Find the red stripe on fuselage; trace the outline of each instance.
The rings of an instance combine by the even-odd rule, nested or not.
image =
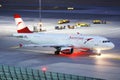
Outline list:
[[[27,28],[29,27],[26,27],[24,28],[16,31],[19,33],[33,33]]]

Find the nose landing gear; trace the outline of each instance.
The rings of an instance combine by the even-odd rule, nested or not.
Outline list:
[[[101,50],[99,48],[97,51],[97,55],[100,56],[101,56]]]
[[[95,50],[93,50],[92,53],[94,55],[101,56],[101,50],[99,49]]]

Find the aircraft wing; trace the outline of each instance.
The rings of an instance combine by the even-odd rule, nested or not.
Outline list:
[[[66,44],[59,44],[61,45],[57,44],[59,45],[53,44],[43,44],[45,45],[37,44],[24,44],[26,45],[22,44],[19,44],[19,47],[55,47],[53,48],[58,47],[72,47],[74,45]]]
[[[68,44],[59,45],[53,44],[45,44],[43,45],[39,44],[41,45],[37,44],[24,44],[26,45],[22,44],[17,45],[19,46],[14,46],[10,48],[16,49],[15,48],[28,47],[51,47],[55,48],[60,47],[71,47],[75,49],[78,49],[80,51],[89,51],[91,49],[82,47],[76,48],[75,47],[75,46]]]
[[[24,44],[19,44],[19,48],[24,47],[54,47],[52,48],[61,47],[74,47],[74,49],[79,49],[81,51],[87,51],[91,49],[83,47],[75,48],[75,46],[68,44],[62,44],[64,45],[59,44],[61,45],[57,44],[59,45],[53,44],[45,44],[43,45],[39,44],[41,45],[37,44],[28,44],[22,45]]]

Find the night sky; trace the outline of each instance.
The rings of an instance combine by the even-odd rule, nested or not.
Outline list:
[[[42,0],[41,3],[42,1],[42,6],[47,6],[51,5],[56,6],[62,6],[60,5],[65,6],[109,6],[107,7],[112,6],[120,6],[120,0]],[[30,9],[28,8],[33,9],[37,9],[39,4],[39,0],[0,0],[0,4],[2,5],[2,8],[19,8],[17,9],[21,8],[25,8]]]
[[[87,5],[92,5],[105,6],[120,6],[120,0],[42,0],[42,3],[45,4],[74,4]],[[0,3],[3,4],[36,4],[40,1],[38,0],[0,0]]]

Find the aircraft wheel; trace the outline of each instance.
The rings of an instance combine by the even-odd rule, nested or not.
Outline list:
[[[59,55],[60,51],[55,51],[55,55]]]
[[[96,54],[99,56],[101,56],[101,53],[98,53],[100,54]]]

